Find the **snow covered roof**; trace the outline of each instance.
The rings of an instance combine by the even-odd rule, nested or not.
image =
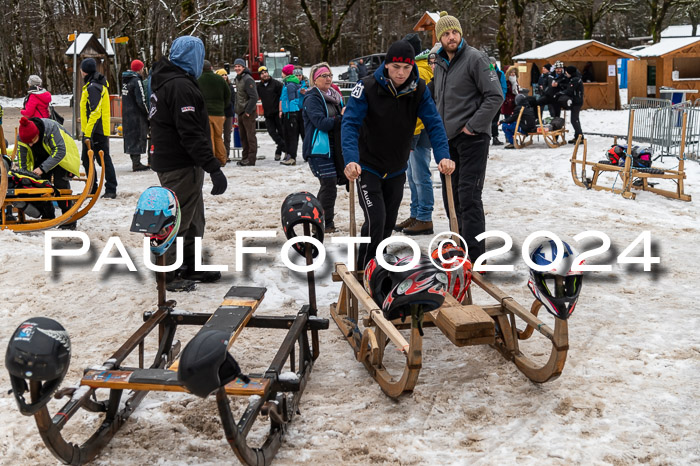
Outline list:
[[[634,54],[638,57],[656,57],[665,55],[669,53],[673,52],[700,41],[700,37],[687,37],[683,38],[673,38],[663,39],[659,42],[641,50],[635,52]]]
[[[627,54],[623,51],[594,40],[564,40],[560,41],[556,41],[523,53],[513,57],[513,60],[521,60],[546,59],[551,58],[577,48],[593,43],[603,48],[604,48],[619,52],[622,56]]]
[[[661,39],[667,38],[692,37],[692,25],[672,25],[674,26],[669,26],[662,31],[660,35]],[[699,27],[695,34],[700,34],[700,27]]]
[[[110,41],[108,39],[106,48],[103,43],[102,45],[102,40],[91,33],[80,33],[75,41],[70,45],[65,54],[68,55],[74,55],[74,48],[77,43],[77,53],[81,54],[87,45],[90,40],[94,37],[96,38],[98,43],[105,49],[108,56],[114,56],[114,51]]]

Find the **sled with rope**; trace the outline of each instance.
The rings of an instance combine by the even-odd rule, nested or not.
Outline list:
[[[84,183],[82,191],[76,194],[70,189],[56,189],[49,182],[45,182],[40,186],[33,185],[37,181],[29,174],[16,173],[18,179],[24,178],[30,187],[10,187],[8,182],[11,160],[6,154],[3,138],[1,145],[3,161],[0,165],[0,230],[5,229],[24,232],[44,230],[75,222],[85,216],[97,202],[104,182],[104,169],[100,170],[99,181],[95,184],[94,153],[92,149],[88,149],[89,159],[88,173],[77,177],[72,177],[71,181]],[[33,218],[25,212],[25,207],[34,203],[52,203],[54,202],[68,202],[73,204],[65,212],[53,218]],[[103,152],[99,150],[100,166],[103,166],[104,160]],[[93,185],[97,185],[94,192]],[[50,210],[53,214],[53,206]]]
[[[328,329],[328,320],[317,317],[313,272],[308,276],[309,300],[295,315],[256,315],[266,293],[264,287],[232,286],[214,313],[193,312],[177,309],[176,302],[166,298],[165,272],[157,272],[158,305],[156,310],[143,312],[143,323],[115,353],[100,365],[86,368],[77,386],[58,388],[67,370],[70,357],[70,341],[63,327],[52,319],[40,318],[30,319],[21,324],[10,339],[6,359],[15,398],[22,414],[34,416],[42,440],[57,459],[66,464],[82,464],[93,460],[123,426],[149,392],[157,391],[180,392],[215,401],[226,439],[240,462],[249,465],[267,465],[273,460],[295,415],[319,351],[318,330]],[[229,352],[244,329],[276,329],[284,334],[276,354],[264,373],[243,375],[237,362]],[[137,226],[138,206],[132,231],[147,231],[158,266],[165,266],[164,251],[175,238],[180,221],[167,210],[146,209]],[[80,411],[99,414],[95,430],[80,443],[67,442],[61,430]],[[182,350],[176,334],[181,326],[195,326],[201,328]],[[269,429],[261,440],[257,438],[261,429],[256,430],[256,445],[249,445],[248,436],[256,422],[269,423]],[[47,405],[52,395],[57,399],[68,398],[67,403],[52,415]],[[37,363],[44,367],[44,371],[26,372]],[[306,257],[311,260],[311,252],[305,243],[301,247]],[[143,194],[141,199],[151,190],[170,190],[151,187]]]
[[[537,317],[544,302],[551,306],[551,300],[541,294],[539,284],[533,283],[536,298],[528,309],[477,273],[471,275],[471,283],[477,286],[493,299],[490,303],[474,303],[468,281],[463,285],[460,294],[451,289],[453,277],[446,278],[451,288],[444,294],[444,301],[437,309],[421,312],[420,305],[410,305],[399,319],[387,312],[387,301],[393,297],[394,290],[406,289],[406,282],[398,283],[387,299],[381,305],[371,296],[373,276],[378,273],[371,260],[365,271],[351,271],[346,264],[336,263],[333,280],[342,283],[338,301],[330,306],[331,316],[352,348],[355,359],[360,362],[388,396],[395,398],[415,388],[423,362],[423,349],[424,328],[437,327],[444,336],[457,347],[481,345],[490,345],[534,382],[541,383],[556,379],[564,368],[568,350],[568,332],[567,319],[570,312],[561,313],[555,317],[554,329]],[[535,333],[549,340],[550,353],[546,362],[524,353],[519,342],[530,339]],[[581,274],[573,278],[556,279],[557,297],[566,286],[572,286],[565,280],[577,280],[576,299],[580,288]],[[453,197],[448,195],[451,228],[456,229]],[[351,237],[355,234],[353,197],[355,188],[351,182]],[[446,177],[447,193],[451,193],[451,177]],[[543,275],[531,273],[531,280],[543,280]],[[412,276],[409,280],[412,288],[421,277]],[[575,301],[569,305],[572,312]]]
[[[549,148],[556,148],[566,144],[566,113],[565,109],[563,118],[564,122],[561,128],[557,129],[552,129],[545,125],[543,120],[541,107],[537,106],[537,112],[538,124],[536,132],[526,133],[522,133],[517,130],[520,126],[520,122],[525,108],[521,108],[516,123],[516,129],[513,138],[513,143],[516,149],[520,149],[533,144],[533,137],[542,137]]]
[[[668,198],[691,202],[692,197],[684,192],[684,184],[686,177],[686,173],[684,169],[685,155],[685,148],[688,114],[684,112],[681,119],[681,134],[677,168],[671,169],[652,166],[650,161],[648,166],[638,166],[634,165],[633,149],[634,109],[631,109],[629,119],[628,142],[623,164],[615,163],[609,160],[603,160],[596,162],[588,160],[587,147],[587,141],[579,136],[575,144],[571,160],[571,175],[575,184],[584,188],[610,192],[620,195],[626,199],[636,199],[636,193],[632,192],[633,189],[652,192]],[[675,190],[656,188],[657,180],[669,180],[675,184]],[[615,175],[611,186],[602,184],[600,177],[605,174]],[[581,158],[577,158],[580,146],[583,146]],[[586,169],[591,169],[591,177]]]

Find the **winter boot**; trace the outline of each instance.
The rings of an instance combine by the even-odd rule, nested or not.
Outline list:
[[[275,161],[279,161],[281,160],[282,152],[280,151],[276,151],[275,154],[274,159]]]
[[[433,221],[425,221],[417,220],[412,224],[401,231],[406,235],[420,235],[433,234]]]
[[[503,145],[503,142],[500,141],[497,136],[495,137],[494,138],[493,136],[492,145],[497,146]]]
[[[136,172],[149,170],[151,168],[147,166],[140,163],[140,154],[130,154],[130,157],[132,161],[132,171]]]
[[[400,232],[403,230],[407,227],[411,226],[416,220],[416,218],[410,217],[395,226],[394,227],[394,231]]]

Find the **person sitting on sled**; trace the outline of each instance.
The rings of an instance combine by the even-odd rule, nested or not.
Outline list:
[[[395,225],[403,194],[411,142],[418,117],[422,120],[428,133],[439,171],[447,176],[454,171],[455,164],[450,158],[447,138],[443,124],[430,93],[424,81],[420,79],[415,61],[415,51],[409,42],[401,39],[390,46],[384,61],[374,74],[359,81],[352,91],[342,122],[341,135],[346,177],[351,181],[357,180],[359,199],[365,218],[361,233],[363,237],[371,237],[371,243],[361,243],[357,263],[358,269],[363,270],[369,261],[375,256],[377,247],[382,240],[390,236]]]
[[[18,138],[19,156],[18,161],[19,169],[31,172],[39,179],[51,181],[55,189],[70,189],[69,178],[79,175],[80,163],[80,156],[77,145],[62,125],[55,121],[48,118],[31,118],[21,117],[19,124]],[[42,203],[43,218],[54,218],[53,207],[48,203]],[[65,213],[72,206],[70,201],[58,202],[60,210]]]

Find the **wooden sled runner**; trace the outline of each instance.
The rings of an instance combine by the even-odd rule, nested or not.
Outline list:
[[[100,169],[99,181],[95,192],[91,193],[95,175],[93,150],[89,150],[89,165],[87,175],[70,179],[73,181],[84,182],[82,193],[74,194],[71,190],[65,189],[57,190],[58,194],[51,188],[34,188],[8,189],[8,179],[5,164],[0,162],[0,230],[5,229],[16,231],[38,231],[55,227],[78,220],[85,216],[98,200],[104,181],[104,169]],[[12,208],[13,203],[21,201],[26,202],[36,202],[69,201],[74,203],[67,211],[52,219],[34,219],[26,217],[22,210],[13,208],[16,220],[9,219],[6,214],[7,208]],[[103,166],[104,160],[103,152],[99,150],[100,165]]]
[[[541,107],[537,106],[538,126],[538,131],[526,134],[518,131],[517,130],[520,126],[520,122],[524,109],[522,107],[516,123],[516,129],[513,138],[515,148],[520,149],[533,144],[533,137],[542,137],[549,148],[556,148],[566,144],[566,126],[565,122],[561,129],[555,130],[547,129],[543,121]],[[564,120],[566,120],[566,111],[564,111]]]
[[[556,379],[562,373],[568,350],[568,322],[557,318],[553,330],[537,317],[541,303],[535,300],[529,310],[522,306],[506,293],[475,273],[472,277],[472,283],[477,285],[495,300],[495,304],[481,305],[471,302],[471,293],[465,297],[465,303],[460,303],[447,292],[444,303],[439,309],[424,314],[423,327],[436,327],[456,346],[490,345],[497,350],[531,380],[540,383]],[[331,305],[330,310],[331,316],[352,348],[356,359],[361,362],[387,395],[396,398],[402,394],[413,390],[417,382],[423,361],[420,325],[415,316],[403,322],[399,319],[388,321],[362,284],[363,271],[351,272],[345,264],[336,264],[332,280],[342,282],[338,302]],[[518,342],[529,338],[536,332],[551,341],[551,352],[547,363],[539,364],[521,351]],[[391,373],[384,360],[391,352],[398,354],[403,366],[402,373]],[[352,205],[355,189],[351,182],[351,235],[354,235],[354,209]],[[450,176],[446,180],[450,210],[454,212]],[[516,318],[526,325],[522,331],[516,327]],[[411,330],[408,341],[399,330]],[[451,223],[455,229],[456,219],[451,212]]]
[[[584,188],[611,192],[622,195],[625,199],[635,199],[636,195],[631,189],[649,191],[673,199],[692,201],[692,197],[684,192],[684,182],[686,175],[684,168],[684,158],[688,113],[683,113],[681,131],[679,159],[677,169],[668,169],[659,167],[641,168],[633,167],[631,153],[633,145],[632,139],[634,116],[634,109],[631,109],[627,149],[627,155],[624,166],[612,165],[606,161],[594,162],[587,159],[587,141],[578,136],[571,159],[571,170],[572,178],[575,184]],[[676,186],[674,190],[657,188],[649,180],[671,180]],[[600,183],[600,176],[606,173],[615,175],[612,186],[605,186]],[[577,159],[580,145],[583,145],[582,159]],[[592,176],[588,177],[587,168],[592,169]]]

